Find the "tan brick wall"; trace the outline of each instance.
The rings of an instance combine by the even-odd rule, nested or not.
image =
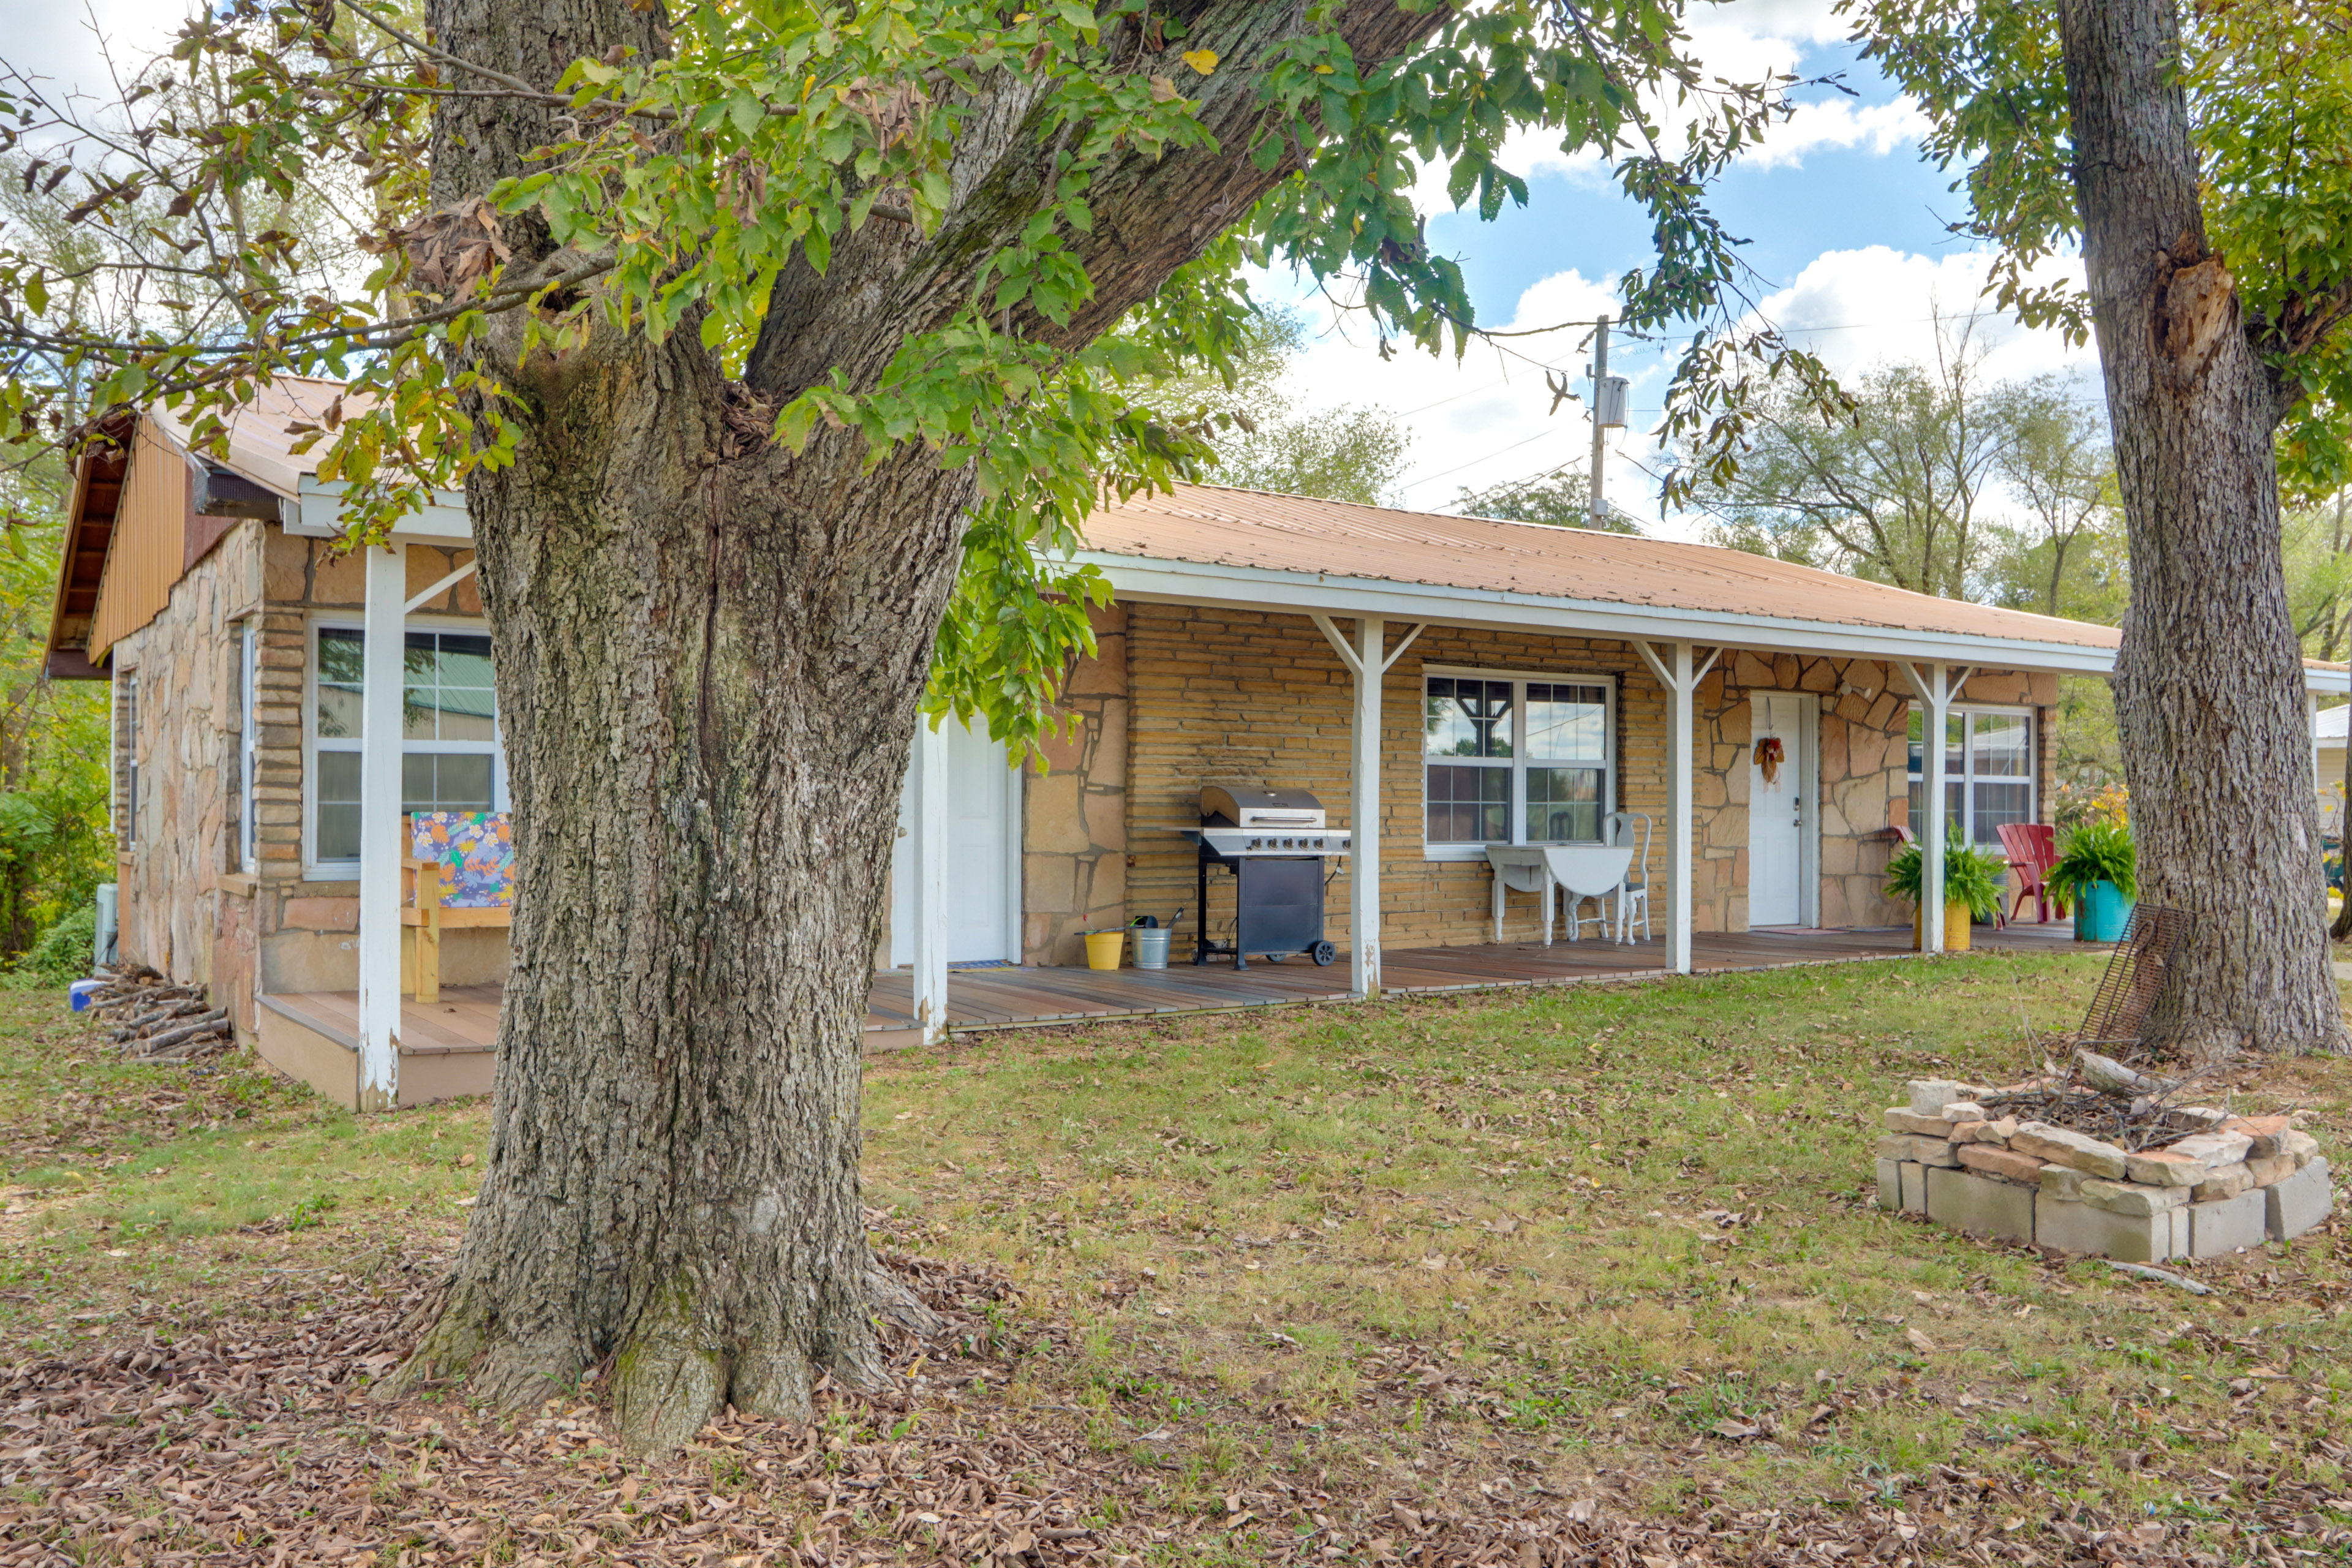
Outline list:
[[[1064,710],[1080,719],[1076,733],[1049,739],[1044,746],[1047,766],[1031,763],[1024,782],[1023,916],[1022,947],[1024,963],[1075,966],[1085,963],[1083,931],[1125,924],[1127,913],[1127,773],[1129,742],[1128,608],[1117,605],[1090,615],[1098,647],[1096,658],[1080,661],[1065,690]],[[1164,921],[1173,909],[1158,911]]]
[[[1194,853],[1178,831],[1197,822],[1197,790],[1208,783],[1297,784],[1320,796],[1335,826],[1348,824],[1350,684],[1335,653],[1304,616],[1138,604],[1129,607],[1128,911],[1167,914],[1194,900]],[[1698,931],[1746,930],[1749,695],[1756,690],[1811,691],[1820,699],[1821,916],[1825,924],[1896,924],[1909,917],[1878,892],[1906,800],[1908,697],[1891,669],[1872,661],[1737,652],[1727,654],[1696,693],[1693,917]],[[1628,644],[1432,626],[1392,668],[1383,687],[1383,922],[1391,947],[1478,942],[1489,940],[1489,874],[1484,863],[1429,860],[1423,843],[1423,762],[1417,719],[1428,665],[1612,679],[1618,692],[1617,808],[1645,812],[1654,820],[1649,865],[1654,931],[1665,922],[1666,710],[1664,692]],[[1327,935],[1344,947],[1348,940],[1348,869],[1344,861],[1327,887]],[[1536,900],[1516,894],[1506,900],[1506,940],[1538,935]],[[1231,922],[1232,879],[1212,874],[1211,934]],[[1991,701],[2009,685],[2038,694],[2026,678],[1982,677],[1969,688]]]

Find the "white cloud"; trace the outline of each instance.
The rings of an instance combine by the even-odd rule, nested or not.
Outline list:
[[[1582,402],[1564,402],[1554,412],[1545,370],[1551,366],[1581,390],[1591,321],[1615,309],[1614,282],[1570,270],[1548,276],[1522,291],[1507,320],[1488,322],[1502,331],[1538,335],[1474,345],[1460,362],[1402,346],[1385,362],[1360,331],[1360,321],[1335,310],[1318,294],[1298,300],[1318,334],[1293,367],[1286,385],[1301,407],[1377,405],[1397,415],[1412,437],[1402,501],[1414,510],[1444,510],[1461,488],[1481,489],[1587,460],[1591,437]],[[1612,366],[1633,376],[1636,425],[1653,424],[1662,373],[1637,358]],[[1648,516],[1648,479],[1620,464],[1608,489],[1613,500]],[[1282,284],[1268,279],[1262,297],[1283,297]]]
[[[1948,342],[1965,331],[1973,346],[1985,352],[1982,374],[1990,382],[2026,378],[2047,372],[2094,374],[2096,356],[2089,346],[2071,347],[2055,330],[2027,328],[2012,317],[1998,313],[1982,291],[1994,258],[1987,252],[1970,250],[1935,258],[1875,246],[1821,254],[1787,287],[1760,301],[1759,315],[1780,327],[1791,342],[1812,349],[1841,376],[1886,362],[1935,363],[1939,328]],[[2036,275],[2044,281],[2082,279],[2079,261],[2054,261]]]
[[[1740,155],[1741,167],[1763,169],[1801,166],[1806,155],[1817,151],[1863,149],[1879,157],[1916,144],[1930,128],[1924,113],[1907,99],[1872,105],[1858,105],[1852,100],[1838,99],[1801,104],[1788,120],[1768,128],[1759,146]]]

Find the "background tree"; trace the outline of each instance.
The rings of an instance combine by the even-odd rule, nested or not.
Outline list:
[[[1162,406],[1182,413],[1204,430],[1214,458],[1205,477],[1227,486],[1376,505],[1391,497],[1404,468],[1410,436],[1386,408],[1348,405],[1302,409],[1285,380],[1307,342],[1306,324],[1295,310],[1260,309],[1244,321],[1223,366],[1194,363],[1181,373],[1150,381],[1147,391]]]
[[[1872,367],[1848,384],[1851,405],[1827,416],[1802,386],[1774,382],[1758,402],[1748,447],[1735,470],[1706,475],[1690,487],[1688,499],[1709,512],[1712,542],[1948,597],[1970,597],[1986,548],[1979,513],[2000,477],[2011,429],[1980,384],[1981,353],[1963,331],[1939,336],[1936,364],[1889,363]]]
[[[2352,280],[2352,190],[2338,154],[2352,137],[2352,79],[2341,6],[2273,0],[2196,11],[2187,38],[2174,0],[2063,0],[2056,7],[2004,0],[1958,9],[1922,0],[1855,0],[1864,49],[1927,107],[1931,156],[1965,168],[1972,231],[2001,247],[1994,292],[2029,319],[2096,335],[2130,540],[2132,590],[2114,686],[2147,899],[2189,909],[2198,921],[2154,1026],[2182,1054],[2341,1047],[2346,1034],[2318,916],[2323,901],[2303,667],[2281,563],[2278,458],[2287,457],[2297,487],[2341,468]],[[2041,259],[2080,242],[2088,289],[2037,279]]]
[[[2053,616],[2066,615],[2068,569],[2079,546],[2120,521],[2104,410],[2084,397],[2071,379],[2053,374],[1997,388],[1988,396],[1987,418],[2002,432],[1994,470],[2022,523],[1994,525],[2002,539],[2000,574],[2011,579],[2031,574],[2039,591],[2024,605]],[[2019,603],[2005,594],[1995,602]]]
[[[1591,528],[1590,474],[1582,468],[1572,468],[1476,490],[1465,487],[1458,489],[1453,506],[1464,515],[1575,528]],[[1604,531],[1637,535],[1643,531],[1635,519],[1610,504]]]
[[[233,88],[229,132],[196,136],[142,101],[99,127],[19,79],[2,104],[52,158],[76,158],[71,219],[110,237],[111,262],[152,277],[140,202],[163,198],[174,268],[236,305],[239,329],[91,333],[49,317],[54,268],[0,247],[0,342],[91,368],[100,402],[173,398],[204,443],[259,379],[294,368],[346,374],[353,387],[311,434],[362,536],[389,525],[431,484],[465,481],[491,629],[521,879],[485,1180],[439,1313],[405,1376],[469,1372],[486,1397],[524,1404],[595,1367],[633,1445],[672,1446],[721,1406],[799,1418],[816,1376],[873,1377],[872,1312],[919,1313],[871,1260],[858,1205],[857,1061],[896,799],[919,710],[982,714],[1018,751],[1037,734],[1103,580],[1063,563],[1099,497],[1204,472],[1213,430],[1144,390],[1194,360],[1226,368],[1248,325],[1244,264],[1279,260],[1351,281],[1382,341],[1460,348],[1475,327],[1458,268],[1427,250],[1406,194],[1429,162],[1488,217],[1526,189],[1496,156],[1515,127],[1609,155],[1662,247],[1655,267],[1628,275],[1619,314],[1633,330],[1744,317],[1735,246],[1702,205],[1709,180],[1782,109],[1781,87],[1717,83],[1689,59],[1675,0],[1450,6],[1403,1],[1038,6],[890,0],[845,11],[775,0],[674,10],[620,0],[429,0],[423,35],[364,0],[283,8],[248,1],[191,23],[177,53],[183,74],[217,63]],[[268,229],[226,246],[220,204],[297,190],[321,162],[362,168],[385,225],[367,238],[382,262],[354,295],[299,285],[299,240]],[[52,386],[19,378],[0,397],[26,437],[47,428]],[[1643,106],[1696,97],[1710,110],[1669,150]],[[1820,387],[1818,364],[1735,331],[1723,354],[1767,358]],[[1702,353],[1684,377],[1691,407],[1721,407]]]

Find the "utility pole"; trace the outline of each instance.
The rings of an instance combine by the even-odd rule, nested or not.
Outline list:
[[[1589,490],[1590,526],[1596,531],[1606,531],[1607,519],[1604,493],[1604,406],[1608,378],[1608,349],[1611,318],[1605,312],[1597,320],[1591,371],[1593,394],[1591,408],[1592,426]]]

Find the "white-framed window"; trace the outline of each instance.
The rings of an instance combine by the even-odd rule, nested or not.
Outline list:
[[[256,719],[257,659],[259,630],[257,623],[248,620],[240,628],[238,689],[240,722],[236,753],[237,827],[237,865],[242,873],[252,874],[258,870],[255,817],[256,803],[254,777],[257,727]]]
[[[1610,678],[1586,675],[1473,670],[1424,667],[1423,710],[1425,855],[1432,859],[1480,859],[1488,844],[1598,842],[1614,795],[1615,685]]]
[[[412,617],[405,636],[402,749],[402,811],[488,811],[507,809],[506,784],[497,725],[489,638],[476,624],[425,626]],[[357,875],[361,829],[361,749],[364,720],[364,631],[355,622],[314,622],[305,697],[305,863],[312,873],[343,878]]]
[[[135,848],[139,841],[140,794],[138,703],[138,675],[134,669],[118,679],[120,742],[118,747],[123,770],[121,840],[124,850]]]
[[[2036,821],[2033,712],[2029,709],[1953,706],[1948,712],[1944,767],[1946,820],[1958,823],[1971,843],[1998,848],[2000,826]],[[1909,821],[1916,834],[1924,821],[1924,711],[1915,703],[1909,715]]]

